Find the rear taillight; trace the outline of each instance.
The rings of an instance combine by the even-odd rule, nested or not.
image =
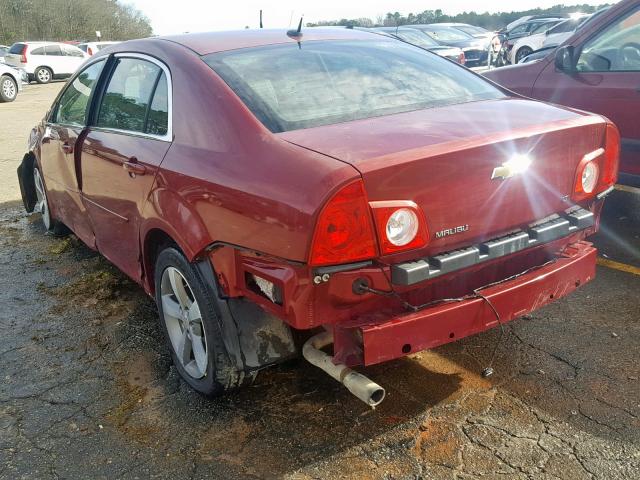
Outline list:
[[[21,54],[21,63],[27,63],[27,54],[26,56],[28,46],[26,45],[24,45]]]
[[[87,53],[90,57],[91,56],[93,55],[93,51],[92,50],[89,46],[87,49]]]
[[[376,256],[376,243],[371,216],[364,187],[363,180],[358,180],[342,188],[329,200],[322,210],[318,218],[311,247],[309,263],[313,266],[317,266],[347,263],[370,259]]]
[[[604,165],[601,176],[601,184],[602,188],[598,191],[602,191],[616,183],[618,175],[620,148],[620,135],[616,126],[611,123],[607,123],[606,131],[605,146]]]
[[[620,141],[620,136],[617,127],[611,123],[607,123],[605,133],[605,146],[584,155],[577,168],[572,199],[577,202],[586,199],[603,191],[614,185],[617,179],[619,161]]]
[[[412,201],[380,201],[370,203],[374,216],[380,249],[382,255],[424,247],[428,242],[428,232],[425,219],[422,210]]]
[[[464,66],[466,62],[466,60],[464,52],[461,52],[458,59],[458,63]]]

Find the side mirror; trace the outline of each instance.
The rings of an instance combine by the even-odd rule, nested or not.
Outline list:
[[[557,70],[567,73],[574,72],[575,70],[574,56],[575,48],[570,45],[562,46],[557,49],[555,56],[555,66]]]

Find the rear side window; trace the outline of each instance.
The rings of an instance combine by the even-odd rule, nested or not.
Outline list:
[[[97,121],[97,127],[108,128],[127,131],[163,135],[167,133],[168,127],[168,107],[167,80],[163,70],[157,65],[151,62],[135,58],[121,58],[116,65],[101,103]]]
[[[63,54],[60,46],[58,45],[48,45],[43,48],[45,48],[45,52],[47,56],[62,56]]]
[[[105,61],[101,60],[91,65],[81,72],[68,86],[60,99],[54,121],[56,123],[83,126],[86,124],[87,109],[92,92],[103,68]]]
[[[40,47],[35,49],[30,52],[31,55],[45,55],[45,49],[44,47]]]
[[[168,86],[166,76],[164,72],[162,72],[157,85],[149,111],[147,123],[146,133],[157,135],[166,135],[168,130]]]
[[[229,85],[263,124],[273,132],[279,132],[442,106],[486,99],[503,98],[504,94],[485,80],[448,61],[414,46],[394,40],[366,41],[318,41],[302,43],[301,48],[294,44],[242,49],[208,55],[203,58]]]
[[[25,44],[23,43],[15,43],[10,47],[9,52],[11,54],[22,54],[23,48],[24,50]]]

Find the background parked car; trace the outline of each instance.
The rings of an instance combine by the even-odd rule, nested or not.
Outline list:
[[[509,63],[516,63],[515,57],[512,57],[512,53],[515,43],[521,38],[530,36],[535,32],[535,34],[542,33],[564,20],[562,19],[535,19],[523,23],[515,27],[515,28],[502,33],[505,35],[505,46]],[[532,50],[527,53],[530,53],[534,50]]]
[[[516,40],[509,52],[509,61],[513,64],[518,63],[525,57],[537,50],[543,47],[544,41],[551,32],[557,28],[562,27],[569,35],[565,39],[574,31],[577,25],[577,20],[565,20],[558,22],[542,22],[532,30],[528,36],[524,36]],[[573,26],[565,26],[568,22],[572,22]]]
[[[104,48],[120,43],[116,41],[107,41],[103,42],[92,42],[82,43],[77,45],[80,49],[88,55],[92,56]]]
[[[12,102],[17,96],[22,89],[22,84],[24,77],[24,72],[13,68],[0,62],[0,103],[8,102]]]
[[[465,66],[465,54],[459,47],[442,46],[430,37],[422,32],[412,28],[404,27],[378,27],[370,30],[376,32],[381,32],[385,34],[425,49]]]
[[[541,60],[485,72],[486,76],[512,90],[527,96],[605,115],[617,125],[622,137],[621,148],[620,183],[640,187],[640,123],[637,116],[640,111],[640,41],[640,0],[624,0],[587,23],[557,49],[555,55],[546,55]]]
[[[5,58],[7,64],[25,69],[29,77],[29,82],[34,80],[40,83],[47,83],[56,78],[66,78],[72,75],[88,56],[81,50],[75,46],[56,42],[19,42],[13,44]]]
[[[610,8],[610,6],[607,6],[591,14],[586,16],[579,21],[578,27],[572,30],[567,30],[570,24],[566,23],[567,21],[557,25],[548,32],[543,43],[543,46],[529,55],[521,59],[520,63],[525,63],[540,60],[554,53],[558,46],[563,43],[574,34],[574,32],[584,27],[593,21]]]
[[[509,23],[503,30],[505,32],[513,30],[517,26],[523,23],[530,21],[538,20],[553,19],[559,18],[561,19],[568,18],[572,15],[564,13],[565,14],[553,14],[533,15],[529,15],[521,17],[514,21]]]
[[[8,51],[10,47],[4,45],[0,45],[0,63],[3,62],[4,62],[4,57]]]
[[[556,46],[562,43],[571,36],[578,29],[582,27],[593,15],[583,15],[579,17],[566,20],[558,24],[546,32],[545,37],[541,46]]]
[[[483,39],[476,38],[462,31],[455,28],[438,24],[427,24],[425,25],[408,25],[408,27],[420,30],[440,45],[447,46],[451,46],[461,48],[465,55],[466,66],[471,67],[475,67],[485,63],[487,58],[488,50],[488,43]]]

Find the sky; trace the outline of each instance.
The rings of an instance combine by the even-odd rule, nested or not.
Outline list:
[[[546,8],[563,2],[559,0],[516,0],[509,2],[494,0],[421,0],[368,1],[362,0],[269,0],[177,0],[121,0],[142,11],[151,21],[155,34],[163,35],[187,32],[240,29],[246,26],[257,28],[259,21],[259,10],[263,9],[264,28],[286,28],[297,24],[303,13],[305,22],[346,18],[368,17],[375,20],[377,16],[397,11],[405,15],[411,12],[418,13],[427,10],[442,9],[444,13],[455,14],[465,11],[497,12],[508,10],[524,10],[537,7]],[[586,3],[594,5],[605,3],[605,0],[576,0],[565,3],[571,4]]]

